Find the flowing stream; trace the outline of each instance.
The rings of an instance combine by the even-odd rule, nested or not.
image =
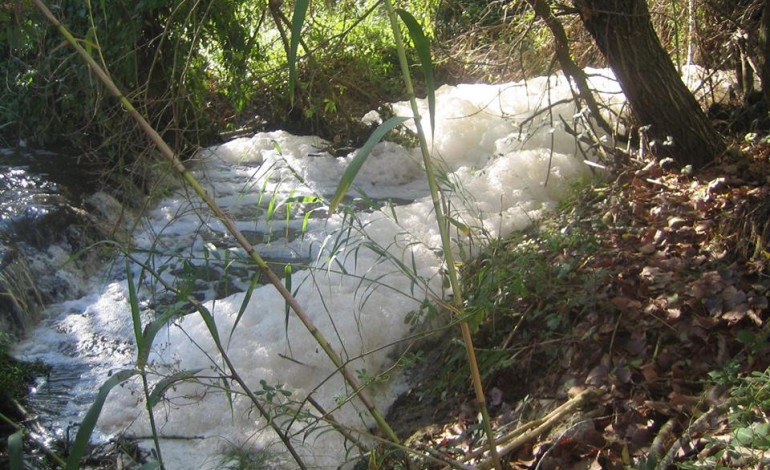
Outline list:
[[[327,141],[276,131],[238,139],[200,152],[189,167],[285,281],[334,348],[363,380],[386,373],[369,388],[383,413],[407,385],[392,365],[412,327],[409,321],[428,300],[445,297],[442,280],[441,245],[419,153],[391,142],[378,144],[358,176],[346,202],[347,209],[329,217],[326,205],[354,154],[339,159],[326,152]],[[173,309],[191,313],[191,306],[158,279],[202,301],[215,318],[217,331],[228,356],[251,389],[261,394],[279,422],[288,428],[288,408],[319,414],[302,400],[309,395],[344,425],[364,431],[374,424],[317,345],[272,287],[261,285],[257,270],[223,227],[184,186],[171,186],[147,213],[120,222],[135,229],[130,243],[131,269],[117,259],[80,287],[84,294],[48,306],[45,319],[14,350],[18,358],[43,360],[54,365],[52,376],[38,386],[32,402],[55,436],[72,435],[102,385],[114,372],[135,367],[136,351],[128,289],[129,277],[139,288],[141,315],[145,324]],[[572,104],[568,83],[559,75],[510,84],[445,86],[437,91],[437,114],[432,146],[443,170],[441,178],[450,211],[458,253],[467,256],[488,240],[528,226],[558,201],[571,181],[591,173],[575,138],[566,132],[565,124],[580,132],[582,115]],[[198,379],[173,383],[154,410],[166,468],[219,468],[234,448],[284,469],[294,466],[277,440],[232,380],[211,338],[210,326],[193,312],[165,327],[154,340],[148,370],[151,383],[187,371]],[[135,377],[110,392],[99,421],[97,439],[123,432],[145,439],[151,435],[140,379]],[[310,468],[334,468],[357,456],[338,434],[305,416],[290,424],[292,439]],[[622,103],[620,89],[605,71],[592,71],[591,85],[602,93],[600,99],[618,109]],[[90,202],[109,214],[113,200],[97,193]],[[396,103],[395,115],[411,115],[406,103]],[[420,102],[427,125],[426,103]]]

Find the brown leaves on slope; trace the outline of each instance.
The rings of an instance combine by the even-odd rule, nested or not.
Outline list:
[[[670,449],[675,458],[700,452],[698,437],[705,433],[726,432],[724,415],[717,415],[693,434],[686,449],[674,445],[696,417],[725,403],[724,390],[712,386],[707,374],[737,359],[743,371],[764,370],[770,363],[770,345],[754,345],[751,354],[740,339],[746,330],[759,331],[767,322],[770,285],[770,227],[770,164],[760,151],[754,159],[719,165],[695,175],[666,172],[656,163],[621,173],[605,188],[602,197],[589,198],[560,225],[592,233],[600,246],[594,250],[567,249],[545,254],[553,267],[568,262],[577,269],[571,292],[560,292],[562,301],[550,306],[547,298],[519,297],[509,310],[522,312],[547,311],[561,315],[568,328],[548,337],[542,321],[527,322],[523,313],[514,333],[495,346],[516,357],[512,365],[490,377],[487,388],[495,391],[493,411],[499,428],[523,425],[587,389],[601,389],[605,393],[561,425],[507,454],[509,468],[624,468],[654,456],[661,459]],[[422,445],[440,449],[451,443],[452,457],[461,460],[476,448],[473,413],[461,413],[468,405],[458,406],[455,420],[444,426],[433,425],[430,434],[422,434]]]

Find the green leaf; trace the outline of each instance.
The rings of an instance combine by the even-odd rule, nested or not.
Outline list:
[[[734,437],[738,444],[744,446],[751,446],[754,442],[755,434],[753,430],[749,427],[739,427],[734,432]]]
[[[8,450],[9,466],[10,470],[23,470],[24,466],[23,461],[23,433],[21,429],[8,437]]]
[[[460,233],[464,236],[469,237],[472,235],[472,230],[466,225],[454,218],[447,215],[447,219],[449,223],[457,228]]]
[[[310,0],[296,0],[292,20],[291,31],[290,48],[288,53],[289,79],[289,92],[290,100],[293,104],[294,98],[294,90],[296,82],[296,64],[297,52],[302,29],[307,11],[309,6]]]
[[[738,330],[735,334],[737,341],[745,345],[750,345],[756,343],[756,336],[751,330],[743,329],[742,330]]]
[[[267,221],[271,221],[275,212],[277,203],[276,195],[274,193],[273,196],[270,200],[268,204],[267,214],[266,215],[266,219]]]
[[[301,227],[301,234],[304,236],[307,232],[308,225],[311,217],[312,213],[313,212],[309,211],[304,214],[304,215]]]
[[[138,298],[128,258],[125,258],[125,265],[129,297],[129,301],[134,332],[134,336],[137,348],[137,368],[142,369],[146,363],[141,360],[149,356],[149,347],[145,342],[142,334],[141,315]]]
[[[431,126],[431,135],[435,135],[435,85],[433,75],[433,68],[429,41],[420,25],[412,15],[403,9],[397,9],[396,11],[404,23],[407,27],[409,34],[421,63],[421,67],[424,75],[427,93],[429,113],[429,118]]]
[[[210,335],[215,344],[220,351],[223,351],[224,349],[222,345],[216,324],[213,316],[207,308],[200,304],[199,303],[196,307],[203,320],[206,325]]]
[[[96,34],[95,35],[95,30],[92,26],[91,28],[89,28],[83,41],[85,45],[85,49],[88,55],[92,55],[93,50],[95,46],[94,38]]]
[[[231,414],[231,419],[235,418],[234,417],[233,394],[233,392],[228,381],[227,377],[220,377],[223,384],[223,389],[225,392]]]
[[[357,174],[365,162],[375,145],[391,130],[405,122],[411,118],[395,116],[389,119],[378,126],[363,146],[358,151],[352,161],[343,174],[336,192],[330,203],[329,214],[333,214],[351,186]]]
[[[139,371],[135,369],[126,369],[113,374],[100,388],[96,398],[94,402],[89,409],[81,424],[67,460],[66,470],[78,470],[80,467],[80,463],[88,445],[89,441],[108,395],[112,388],[124,382],[135,375],[139,374]]]
[[[292,273],[293,269],[291,263],[287,263],[284,267],[284,278],[285,286],[288,292],[292,293]],[[288,334],[288,328],[290,313],[291,309],[288,301],[285,301],[285,328],[287,336]]]
[[[139,350],[136,367],[143,370],[148,360],[151,347],[158,332],[167,324],[174,319],[183,315],[180,311],[173,307],[161,316],[146,325],[142,337],[142,344],[145,346]]]
[[[174,384],[180,382],[192,379],[194,379],[199,372],[204,369],[195,369],[191,370],[181,371],[174,374],[159,381],[154,387],[148,398],[148,403],[150,408],[154,408],[160,401],[165,392]]]
[[[245,294],[237,315],[230,332],[228,342],[231,341],[236,328],[243,316],[255,289],[261,278],[261,271],[257,271],[255,275],[252,278],[249,286]]]

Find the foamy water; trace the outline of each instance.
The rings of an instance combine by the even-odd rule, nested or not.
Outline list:
[[[351,370],[370,377],[387,370],[411,326],[404,319],[427,299],[442,297],[440,241],[418,151],[390,143],[379,143],[363,168],[350,195],[356,214],[326,216],[325,205],[354,154],[338,159],[325,152],[328,143],[317,137],[301,137],[278,131],[240,139],[202,151],[192,164],[193,171],[264,255],[276,262],[277,272],[292,264],[291,284],[297,298]],[[558,76],[502,85],[444,86],[437,91],[437,118],[432,147],[441,167],[452,216],[472,229],[474,248],[488,238],[503,236],[534,222],[558,201],[571,181],[589,174],[574,138],[566,133],[561,119],[573,126],[579,110],[564,101],[572,98],[565,80]],[[291,396],[276,395],[272,401],[313,412],[302,400],[309,394],[343,424],[364,431],[374,424],[329,361],[297,319],[286,316],[285,303],[271,286],[256,287],[248,298],[244,292],[256,271],[217,220],[183,187],[157,203],[134,234],[134,257],[172,283],[200,296],[214,316],[221,339],[237,371],[255,392],[279,383]],[[172,437],[161,441],[167,469],[221,467],[223,452],[232,449],[268,454],[276,466],[294,467],[276,438],[232,381],[220,378],[229,374],[200,315],[191,314],[159,333],[151,357],[152,382],[179,371],[199,371],[200,381],[176,384],[155,409],[160,435]],[[56,420],[59,427],[81,419],[97,388],[115,371],[134,367],[135,352],[126,281],[118,261],[111,271],[113,278],[92,283],[87,296],[50,307],[50,318],[16,349],[19,356],[29,359],[40,358],[81,374],[78,384]],[[126,431],[137,436],[150,436],[140,381],[135,379],[112,391],[99,423],[100,437]],[[299,419],[288,430],[310,468],[334,468],[355,456],[339,435]],[[143,315],[146,321],[167,310],[175,299],[152,280],[150,272],[134,265],[131,276],[142,281]],[[369,391],[383,414],[405,386],[397,372],[391,371]],[[592,83],[606,103],[622,104],[618,86],[604,71],[593,71]],[[183,281],[185,273],[212,280],[191,287]],[[411,115],[405,102],[393,105],[397,115]],[[467,234],[453,233],[455,243],[469,243]],[[424,124],[428,122],[425,102],[421,102]],[[279,423],[288,424],[277,409]],[[549,113],[542,110],[558,102]],[[414,272],[406,276],[403,265]]]

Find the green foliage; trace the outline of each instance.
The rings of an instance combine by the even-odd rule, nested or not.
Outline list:
[[[103,64],[115,81],[128,91],[133,102],[178,149],[207,140],[203,113],[208,86],[205,65],[208,61],[204,45],[215,44],[223,49],[233,69],[243,69],[246,52],[250,46],[245,25],[237,19],[244,7],[233,1],[214,2],[204,8],[193,2],[180,3],[167,0],[144,2],[79,2],[60,0],[52,4],[62,21],[82,42],[87,51]],[[27,18],[21,40],[6,49],[7,59],[0,68],[7,85],[1,93],[5,105],[0,111],[4,135],[24,137],[39,145],[49,145],[66,139],[69,145],[81,150],[98,150],[104,153],[128,154],[132,138],[139,141],[134,145],[147,145],[116,102],[105,97],[105,91],[83,64],[74,59],[71,49],[62,46],[57,33],[32,12],[23,11]]]
[[[34,382],[35,378],[46,375],[50,370],[50,366],[38,361],[31,363],[20,361],[10,356],[9,349],[12,339],[7,333],[0,333],[0,385],[0,397],[4,402],[21,399],[28,394],[30,385]]]
[[[23,459],[23,432],[20,430],[8,437],[8,457],[10,465],[10,470],[21,470],[24,468]]]
[[[526,2],[517,2],[466,0],[447,0],[439,3],[435,19],[436,40],[444,49],[445,57],[439,58],[441,74],[447,74],[462,82],[481,80],[495,82],[526,78],[552,71],[553,38],[547,28],[535,21],[534,13]],[[577,48],[586,47],[581,41],[575,41]]]
[[[294,98],[294,88],[296,84],[296,61],[300,38],[302,34],[302,29],[309,5],[309,0],[297,0],[295,6],[291,26],[290,46],[287,54],[287,58],[289,70],[289,92],[290,100],[293,104]]]
[[[274,468],[275,463],[271,461],[271,456],[267,453],[263,451],[255,452],[249,452],[243,449],[233,447],[227,450],[222,457],[222,461],[218,468],[229,470],[261,470]]]
[[[333,3],[299,2],[296,16],[292,4],[223,0],[207,4],[161,0],[138,2],[82,2],[55,0],[50,4],[65,26],[77,36],[89,53],[98,59],[139,110],[160,131],[165,140],[182,153],[216,139],[215,132],[234,131],[244,126],[252,129],[265,123],[298,133],[314,133],[334,141],[335,147],[361,143],[368,130],[359,121],[362,114],[404,94],[398,75],[396,52],[387,19],[374,4],[347,0]],[[0,38],[0,76],[5,84],[0,93],[0,137],[12,146],[20,137],[35,145],[52,146],[62,142],[86,154],[109,158],[116,166],[126,166],[149,146],[146,139],[88,71],[30,6],[20,2],[17,8],[0,10]],[[411,5],[414,16],[430,36],[433,2],[423,1]],[[287,87],[287,80],[298,85]]]
[[[770,447],[770,427],[768,413],[770,406],[770,368],[741,375],[741,364],[736,360],[731,360],[721,369],[712,371],[709,375],[715,386],[729,388],[727,415],[730,433],[726,438],[707,439],[707,452],[702,452],[699,457],[680,463],[677,467],[685,469],[718,468],[724,463],[739,462],[741,468],[761,466]],[[758,341],[752,340],[748,347],[760,346],[764,339]],[[742,332],[744,339],[748,338],[749,334]],[[765,338],[766,334],[758,336]]]
[[[76,470],[80,468],[81,461],[84,456],[92,434],[104,404],[110,392],[114,387],[119,385],[138,373],[138,371],[131,369],[125,369],[117,372],[104,382],[100,388],[96,398],[90,407],[78,430],[75,440],[72,445],[67,461],[66,470]]]
[[[476,355],[484,384],[490,384],[498,374],[510,369],[527,356],[527,360],[550,361],[549,357],[536,357],[531,347],[515,348],[513,344],[528,345],[558,339],[568,331],[575,313],[597,307],[599,287],[607,281],[608,273],[584,273],[574,262],[597,250],[598,245],[593,234],[577,228],[557,229],[547,222],[537,228],[514,234],[507,240],[491,240],[480,255],[462,266],[460,276],[466,298],[461,319],[468,321],[474,331],[477,345]],[[427,395],[447,398],[467,392],[469,372],[461,342],[453,340],[446,344],[438,382],[423,390]],[[596,192],[596,186],[583,181],[575,186],[560,211],[577,211],[581,202]],[[576,295],[575,285],[584,285],[583,295]]]
[[[574,305],[587,305],[592,302],[588,297],[591,291],[587,289],[587,297],[582,299],[572,298],[563,294],[569,291],[580,275],[569,253],[574,250],[589,252],[595,249],[596,245],[591,234],[576,230],[563,232],[547,230],[534,230],[514,235],[511,240],[491,242],[482,255],[464,267],[463,277],[468,295],[466,311],[474,328],[478,329],[483,323],[491,327],[488,333],[493,344],[520,320],[525,313],[518,309],[524,300],[538,304],[546,304],[558,307],[547,311],[535,308],[527,314],[526,320],[542,323],[546,328],[545,332],[558,333],[570,320],[563,315]]]
[[[484,29],[482,28],[498,25],[506,21],[510,13],[521,13],[522,7],[512,7],[509,2],[478,0],[450,0],[441,2],[436,16],[437,26],[440,35],[444,37],[456,36],[475,28]]]
[[[259,381],[262,389],[253,393],[257,396],[263,396],[268,403],[272,403],[276,402],[276,398],[282,397],[287,398],[291,396],[292,392],[284,388],[282,384],[270,385],[263,379]]]

